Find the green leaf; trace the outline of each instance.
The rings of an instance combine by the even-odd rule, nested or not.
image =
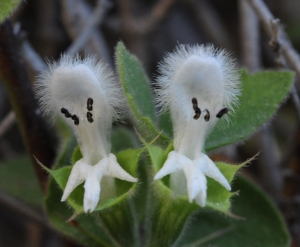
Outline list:
[[[242,94],[239,100],[239,107],[236,108],[234,116],[230,117],[230,122],[228,125],[221,121],[220,120],[207,139],[205,145],[205,150],[211,150],[221,146],[237,142],[248,137],[256,130],[270,119],[276,111],[281,103],[286,97],[293,82],[294,74],[293,72],[283,71],[267,71],[255,73],[250,75],[244,70],[241,71],[242,90]]]
[[[73,212],[67,204],[60,201],[62,195],[62,191],[57,185],[53,178],[51,179],[48,189],[49,193],[46,199],[46,207],[49,219],[54,226],[60,231],[77,240],[77,241],[90,247],[109,246],[119,246],[114,244],[115,240],[109,233],[105,225],[97,214],[83,214],[79,217],[74,220],[67,222],[74,214]]]
[[[153,231],[154,236],[152,238],[152,246],[158,246],[158,243],[165,243],[161,246],[168,244],[163,241],[171,241],[180,231],[189,215],[196,210],[204,210],[212,209],[217,210],[231,216],[229,209],[230,207],[230,198],[235,194],[226,190],[226,189],[213,179],[207,178],[208,191],[207,192],[207,200],[205,209],[203,209],[195,203],[189,203],[187,195],[177,195],[168,188],[169,182],[169,175],[159,181],[155,181],[154,186],[155,194],[157,198],[157,207],[155,211]],[[172,148],[171,144],[166,151],[165,151],[159,147],[151,145],[146,145],[154,168],[154,173],[157,173],[166,161],[168,154]],[[231,165],[220,162],[215,163],[217,166],[230,183],[233,179],[233,178],[237,171],[249,161],[248,161],[240,165]]]
[[[22,0],[1,0],[0,15],[0,22],[1,22],[12,13],[14,9],[18,6],[21,1]]]
[[[167,111],[160,115],[159,120],[159,127],[163,132],[163,133],[171,139],[173,139],[173,127],[171,118],[170,113],[170,111]]]
[[[243,217],[245,219],[236,219],[230,218],[211,212],[202,212],[199,214],[191,216],[187,222],[181,234],[177,240],[172,246],[173,247],[213,246],[224,247],[240,247],[241,245],[247,247],[286,247],[290,246],[290,238],[286,226],[282,217],[275,206],[262,191],[245,178],[237,177],[234,183],[233,190],[239,190],[239,196],[236,196],[232,199],[233,203],[232,212],[236,215]]]
[[[115,153],[117,153],[123,150],[132,148],[130,149],[138,148],[139,146],[138,140],[135,134],[131,129],[121,126],[118,126],[114,127],[112,132],[111,139],[112,152]]]
[[[139,133],[149,142],[153,139],[160,134],[155,125],[155,110],[154,110],[152,94],[149,80],[145,74],[144,70],[136,57],[128,52],[122,42],[119,42],[116,49],[116,57],[118,69],[120,80],[124,90],[125,94],[135,126]],[[158,141],[164,143],[168,138],[163,135],[159,135]]]
[[[0,163],[0,189],[9,194],[27,203],[37,206],[41,206],[43,201],[43,195],[35,172],[29,157],[25,156],[23,157],[17,158],[10,161]]]

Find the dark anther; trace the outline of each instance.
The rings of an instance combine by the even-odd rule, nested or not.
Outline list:
[[[61,108],[61,113],[65,114],[68,113],[69,113],[67,109],[65,108]]]
[[[79,124],[79,119],[75,114],[72,116],[72,120],[74,120],[74,123],[77,127]]]
[[[220,110],[216,116],[217,118],[221,118],[223,115],[228,113],[229,111],[229,109],[228,108],[224,108]]]
[[[210,112],[206,109],[203,111],[206,112],[205,117],[204,115],[204,119],[207,123],[210,119]]]
[[[88,112],[87,113],[87,119],[91,124],[93,121],[92,115],[93,117],[92,113]]]
[[[192,98],[193,109],[196,110],[198,107],[198,103],[196,98]]]
[[[193,118],[196,120],[199,119],[200,115],[201,115],[201,111],[199,107],[198,109],[198,105],[197,100],[196,98],[192,98],[193,110],[194,108],[195,114]]]
[[[92,111],[93,109],[93,99],[92,98],[88,98],[87,103],[87,109],[88,111]]]
[[[200,115],[201,115],[201,111],[200,108],[198,108],[195,110],[195,114],[193,118],[196,120],[199,119]]]
[[[61,113],[63,113],[64,114],[66,118],[68,118],[72,117],[72,116],[66,108],[61,108]]]

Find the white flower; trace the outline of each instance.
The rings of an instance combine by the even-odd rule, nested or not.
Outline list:
[[[93,212],[99,201],[101,188],[105,188],[101,194],[101,199],[107,195],[115,195],[115,190],[114,177],[136,183],[137,179],[128,174],[118,163],[115,156],[111,152],[110,136],[113,118],[118,116],[114,108],[122,106],[122,93],[121,89],[117,87],[113,74],[107,66],[90,57],[83,60],[78,57],[62,56],[59,62],[49,66],[49,70],[40,75],[37,81],[36,87],[42,110],[49,115],[59,114],[73,130],[76,136],[83,158],[79,160],[74,164],[61,200],[65,201],[73,190],[80,184],[85,181],[84,206],[84,212]]]
[[[206,202],[206,195],[207,187],[206,176],[213,178],[228,190],[232,190],[227,180],[209,157],[202,152],[205,139],[220,118],[230,111],[232,112],[237,100],[239,93],[239,76],[235,68],[233,60],[229,56],[224,50],[217,50],[212,46],[189,46],[179,45],[174,53],[168,54],[164,59],[159,68],[161,75],[157,77],[157,82],[160,89],[157,90],[159,106],[164,110],[169,108],[170,110],[174,131],[174,151],[170,152],[165,163],[158,173],[155,175],[154,179],[159,179],[170,174],[170,187],[175,193],[182,194],[188,194],[190,203],[194,200],[201,206],[205,206]]]

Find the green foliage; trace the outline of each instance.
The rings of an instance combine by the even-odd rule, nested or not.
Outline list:
[[[149,80],[145,74],[143,69],[137,58],[133,55],[128,52],[122,42],[119,43],[116,49],[116,58],[117,66],[121,84],[122,84],[131,114],[133,120],[137,129],[142,135],[149,142],[157,136],[159,132],[154,123],[155,121],[155,113],[153,103],[152,93],[150,88],[150,84]],[[158,141],[164,143],[168,138],[161,134]]]
[[[131,149],[138,148],[139,145],[138,140],[136,136],[133,131],[128,128],[126,128],[122,126],[118,126],[114,128],[113,129],[111,139],[112,151],[113,153],[117,153],[123,150],[133,148]]]
[[[172,247],[187,247],[202,246],[237,247],[241,246],[250,247],[286,247],[290,246],[290,238],[284,222],[278,211],[270,200],[258,187],[254,186],[252,182],[242,177],[238,176],[234,183],[233,190],[240,190],[239,195],[232,199],[233,202],[232,213],[243,218],[237,219],[222,216],[211,211],[197,213],[189,218],[181,234]]]
[[[28,156],[23,156],[25,157],[20,157],[15,159],[11,161],[5,162],[0,163],[0,189],[5,192],[25,202],[37,206],[42,206],[43,197],[41,189],[37,179],[37,177],[30,160]]]
[[[207,178],[208,186],[206,207],[202,208],[194,203],[189,203],[186,195],[176,195],[169,188],[169,175],[158,181],[153,181],[153,176],[163,165],[173,147],[171,140],[172,132],[172,126],[168,114],[161,116],[158,126],[156,126],[155,111],[149,81],[137,59],[127,51],[123,43],[119,43],[116,50],[116,58],[120,82],[124,90],[133,123],[145,147],[138,148],[139,144],[133,131],[120,126],[114,128],[112,135],[112,148],[121,167],[140,181],[136,184],[116,179],[117,196],[100,202],[93,214],[83,214],[83,196],[84,190],[82,185],[78,186],[71,194],[68,199],[68,203],[60,202],[61,196],[74,163],[81,158],[81,153],[69,128],[59,121],[58,126],[63,137],[64,143],[54,169],[48,172],[53,176],[49,184],[49,192],[46,199],[46,208],[51,221],[56,228],[87,246],[199,246],[206,245],[229,246],[288,246],[289,238],[286,228],[280,215],[275,207],[263,193],[250,182],[242,178],[234,179],[236,172],[248,162],[238,165],[231,165],[217,161],[217,166],[229,182],[234,182],[233,192],[229,192],[214,180]],[[222,129],[219,124],[213,131],[206,142],[206,150],[210,150],[221,146],[239,141],[249,136],[272,116],[288,92],[293,80],[293,74],[289,72],[262,72],[249,75],[243,70],[241,75],[242,85],[242,95],[240,99],[240,104],[230,122]],[[238,219],[235,215],[246,218],[244,220]]]
[[[0,11],[0,22],[2,22],[5,18],[9,16],[19,4],[22,1],[20,0],[1,0],[0,6],[1,4]]]

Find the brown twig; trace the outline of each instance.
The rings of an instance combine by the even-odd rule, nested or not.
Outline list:
[[[10,111],[1,122],[0,125],[0,138],[10,129],[15,122],[15,115],[13,111]]]
[[[81,32],[85,25],[85,21],[89,18],[92,12],[91,8],[88,5],[85,1],[79,0],[61,0],[62,12],[62,17],[63,23],[71,39],[76,40],[79,36]],[[102,34],[101,30],[97,29],[97,32],[92,32],[87,42],[85,47],[85,51],[90,54],[97,54],[107,63],[113,68],[113,62],[108,50],[108,46]]]
[[[242,52],[241,50],[242,63],[250,72],[254,72],[260,68],[261,63],[260,56],[261,58],[260,49],[260,36],[258,19],[253,10],[249,4],[246,0],[239,0],[240,32],[240,41]]]
[[[34,74],[36,74],[46,69],[46,65],[42,59],[39,55],[33,48],[29,42],[30,41],[24,40],[22,43],[22,56],[27,66],[32,70]]]
[[[150,13],[144,20],[144,24],[140,30],[141,33],[143,34],[147,34],[153,32],[157,28],[159,23],[165,18],[167,14],[175,3],[176,3],[177,0],[161,0],[153,7]]]
[[[30,155],[43,190],[46,191],[47,175],[37,163],[32,156],[35,155],[45,166],[50,167],[54,157],[54,151],[50,141],[51,139],[47,131],[43,118],[42,118],[38,109],[36,101],[34,99],[34,94],[20,54],[20,48],[17,39],[13,33],[11,24],[8,20],[0,25],[0,66],[1,70],[0,72],[10,99],[11,104],[16,116],[17,121],[27,150]]]
[[[282,51],[283,54],[286,60],[289,64],[296,72],[299,78],[300,78],[300,58],[298,52],[295,50],[290,41],[287,37],[286,33],[283,31],[281,27],[279,27],[278,30],[278,35],[280,40],[280,44]],[[269,36],[271,37],[273,36],[273,32],[272,28],[270,24],[270,21],[275,19],[263,1],[259,0],[247,0],[253,8],[261,21],[264,29]]]
[[[270,24],[272,32],[272,36],[270,42],[269,40],[269,45],[273,51],[273,52],[275,55],[275,63],[277,64],[278,68],[282,68],[285,67],[285,61],[282,55],[281,46],[279,38],[279,37],[280,19],[272,19],[271,21],[270,19]]]
[[[116,3],[120,18],[120,25],[121,35],[123,40],[126,44],[128,49],[138,57],[142,62],[147,71],[148,63],[148,59],[147,46],[150,35],[157,29],[159,23],[166,17],[168,12],[177,0],[161,0],[153,7],[148,16],[141,18],[135,17],[135,16],[132,10],[132,0],[117,0]]]
[[[97,6],[91,16],[87,21],[77,37],[73,42],[66,52],[70,55],[73,55],[77,53],[85,44],[92,34],[92,33],[96,31],[96,27],[102,22],[107,11],[111,6],[111,3],[106,0],[98,0]]]
[[[269,43],[269,44],[273,51],[275,55],[275,62],[278,68],[284,68],[286,67],[286,63],[282,53],[282,42],[279,35],[280,31],[280,20],[278,19],[271,19],[269,25],[270,25],[271,35],[271,39]],[[299,95],[296,88],[295,83],[294,83],[291,89],[291,94],[295,107],[297,110],[297,114],[299,121],[300,119],[300,100]]]
[[[259,69],[261,63],[260,58],[260,50],[259,23],[256,15],[252,8],[246,0],[239,0],[240,20],[241,43],[242,51],[242,59],[243,63],[249,69],[250,73]],[[280,195],[282,189],[283,177],[282,177],[278,159],[275,154],[277,149],[276,143],[272,135],[270,128],[272,126],[262,126],[260,137],[261,143],[263,163],[258,167],[263,184],[266,189],[274,199],[278,199]]]

